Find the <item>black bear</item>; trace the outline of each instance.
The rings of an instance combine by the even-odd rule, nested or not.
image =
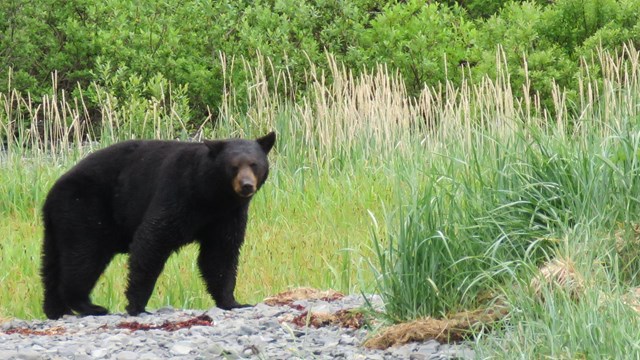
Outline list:
[[[244,239],[250,200],[266,180],[269,170],[267,155],[275,144],[276,134],[272,132],[255,140],[232,139],[208,141],[197,143],[151,140],[132,140],[113,145],[89,155],[59,179],[52,187],[43,206],[44,240],[41,272],[44,288],[44,312],[50,320],[75,312],[81,315],[101,315],[109,313],[107,309],[91,302],[89,294],[111,259],[118,253],[129,253],[129,273],[126,293],[128,314],[135,315],[144,312],[158,277],[171,253],[193,240],[199,243],[198,265],[208,291],[220,308],[227,309],[248,306],[237,303],[234,294],[239,254]]]

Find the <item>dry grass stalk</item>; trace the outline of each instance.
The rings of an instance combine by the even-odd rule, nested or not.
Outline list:
[[[565,258],[555,258],[547,263],[539,270],[539,274],[532,279],[530,285],[538,299],[544,300],[544,294],[543,289],[552,286],[554,290],[556,289],[564,291],[574,300],[579,300],[584,293],[585,289],[584,280],[582,276],[575,270],[575,265],[571,259]]]
[[[632,224],[632,229],[631,238],[628,237],[629,233],[622,228],[617,229],[614,234],[615,238],[615,248],[619,255],[624,256],[629,253],[628,250],[633,249],[637,249],[640,244],[640,224]]]
[[[628,294],[627,294],[623,297],[623,301],[625,305],[629,306],[631,308],[639,314],[640,314],[640,287],[636,287],[631,289]]]
[[[363,313],[349,309],[343,309],[334,313],[320,312],[308,312],[306,311],[290,320],[294,324],[301,327],[310,326],[318,328],[331,325],[345,328],[360,329],[365,323],[365,321]]]
[[[440,342],[450,342],[462,340],[466,338],[474,331],[483,328],[490,327],[498,321],[504,318],[508,313],[508,308],[503,304],[499,303],[490,308],[462,312],[455,314],[447,319],[439,319],[429,318],[416,320],[412,322],[395,325],[388,328],[380,334],[368,340],[364,343],[365,347],[377,349],[385,349],[392,346],[397,346],[412,342],[419,342],[434,339]]]
[[[341,293],[330,289],[325,291],[307,287],[300,287],[302,288],[297,288],[286,291],[265,299],[264,303],[271,306],[276,306],[287,305],[299,300],[314,300],[335,301],[345,296]]]

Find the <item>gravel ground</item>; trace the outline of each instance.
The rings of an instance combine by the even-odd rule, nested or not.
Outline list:
[[[413,343],[385,350],[369,350],[361,345],[370,330],[364,328],[356,329],[333,326],[317,327],[304,325],[308,313],[334,313],[339,310],[359,307],[364,303],[361,296],[347,296],[341,299],[329,301],[317,300],[303,300],[281,306],[271,306],[261,303],[254,307],[225,311],[215,308],[208,311],[165,308],[136,317],[119,314],[97,317],[82,317],[66,316],[62,319],[54,321],[33,321],[13,320],[0,325],[0,359],[104,359],[137,360],[170,358],[177,359],[401,359],[472,359],[475,355],[468,346],[441,344],[433,340],[421,343]],[[380,302],[379,298],[373,298],[373,303]]]

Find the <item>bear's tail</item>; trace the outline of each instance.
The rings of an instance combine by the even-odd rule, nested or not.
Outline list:
[[[65,303],[60,294],[59,287],[61,274],[59,261],[60,257],[54,234],[52,221],[45,205],[43,213],[44,227],[44,241],[43,245],[41,275],[44,289],[44,297],[43,310],[48,319],[57,319],[66,314],[71,314],[71,309]]]

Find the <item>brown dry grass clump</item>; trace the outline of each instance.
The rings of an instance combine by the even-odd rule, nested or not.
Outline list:
[[[307,287],[302,287],[300,288],[292,289],[267,298],[264,301],[265,304],[272,306],[276,306],[289,305],[298,300],[318,300],[329,301],[327,302],[338,300],[344,297],[344,294],[330,289],[325,291]]]
[[[631,224],[631,229],[628,230],[621,227],[614,232],[615,242],[615,248],[617,253],[620,258],[622,264],[628,264],[637,260],[637,258],[640,254],[640,224]]]
[[[625,304],[630,307],[639,314],[640,314],[640,288],[638,287],[630,289],[629,293],[624,295],[623,300],[624,304]]]
[[[583,277],[576,271],[574,262],[570,259],[566,258],[555,258],[540,268],[539,273],[531,280],[530,285],[538,299],[544,301],[544,296],[543,289],[551,286],[555,289],[566,291],[570,298],[577,301],[584,294],[585,288]]]
[[[306,311],[292,319],[291,322],[296,325],[301,327],[308,326],[312,326],[317,328],[332,325],[345,328],[360,329],[365,323],[365,321],[363,313],[349,309],[343,309],[334,313],[318,312],[312,312],[310,313]]]
[[[412,322],[395,325],[388,328],[380,334],[371,338],[364,343],[365,347],[377,349],[385,349],[391,346],[397,346],[412,342],[419,342],[434,339],[440,342],[446,342],[457,341],[465,339],[472,331],[481,329],[483,327],[489,328],[508,314],[508,309],[504,304],[498,303],[489,308],[457,313],[446,319],[439,319],[429,318],[416,320]]]

